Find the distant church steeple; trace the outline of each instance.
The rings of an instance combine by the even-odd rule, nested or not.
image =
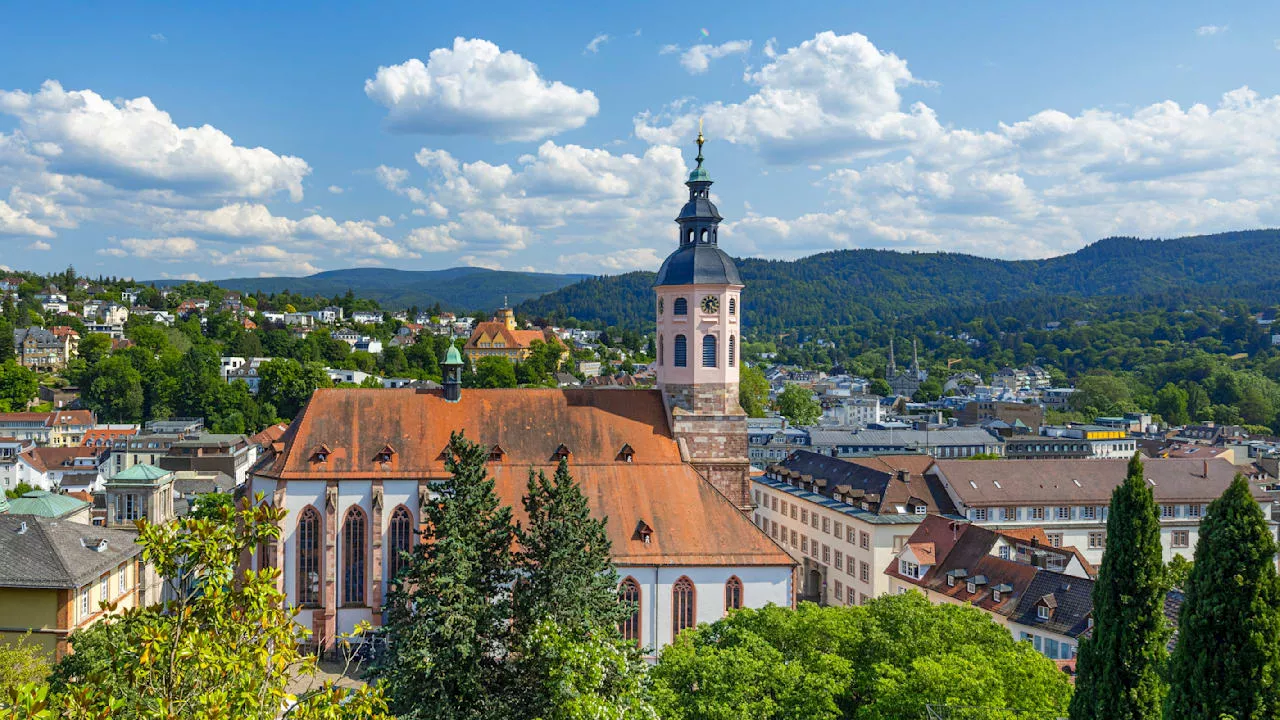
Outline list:
[[[696,141],[698,148],[695,168],[690,174],[686,185],[689,189],[689,199],[677,219],[680,229],[680,247],[698,244],[705,245],[717,245],[718,224],[722,219],[715,205],[710,200],[709,189],[713,183],[707,170],[703,167],[704,159],[702,149],[705,142],[701,129],[701,123]]]

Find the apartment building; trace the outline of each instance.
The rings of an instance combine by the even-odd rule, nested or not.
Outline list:
[[[87,410],[71,410],[61,409],[50,412],[22,412],[0,413],[0,437],[7,437],[19,440],[31,440],[38,444],[56,447],[68,447],[82,444],[85,434],[94,427],[96,420],[94,414]]]
[[[954,513],[949,497],[937,481],[925,474],[933,459],[919,455],[873,455],[845,458],[835,458],[800,449],[784,462],[770,465],[762,476],[753,477],[754,522],[802,565],[799,599],[834,605],[860,604],[890,591],[889,580],[881,571],[929,513]]]
[[[937,460],[925,473],[944,488],[959,515],[975,523],[995,529],[1043,528],[1052,546],[1077,546],[1090,564],[1099,564],[1106,546],[1106,521],[1112,491],[1127,477],[1127,461],[1116,459],[1056,460]],[[1162,542],[1165,562],[1178,553],[1190,559],[1198,539],[1198,527],[1209,503],[1221,495],[1238,471],[1234,465],[1221,459],[1206,460],[1155,458],[1144,461],[1144,476],[1159,506]],[[1264,512],[1274,537],[1280,522],[1272,503],[1280,499],[1275,486],[1262,482],[1250,482],[1251,491]]]

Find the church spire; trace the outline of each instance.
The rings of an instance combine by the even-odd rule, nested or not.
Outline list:
[[[722,219],[717,209],[710,199],[709,189],[713,182],[704,166],[703,146],[706,141],[699,121],[699,131],[696,141],[698,152],[696,159],[696,166],[690,174],[686,185],[689,189],[689,198],[676,220],[680,227],[680,247],[693,245],[717,245],[718,222]]]

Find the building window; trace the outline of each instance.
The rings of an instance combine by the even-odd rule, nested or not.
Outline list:
[[[814,529],[818,529],[819,525],[819,515],[815,512],[810,515],[810,524]]]
[[[673,632],[673,638],[686,629],[694,626],[696,617],[695,612],[695,588],[691,580],[686,576],[682,576],[673,586],[672,592]]]
[[[824,543],[822,546],[822,561],[825,565],[830,563],[830,547]]]
[[[726,612],[741,608],[743,605],[743,585],[740,579],[735,576],[731,576],[725,585],[725,608]]]
[[[809,520],[809,513],[807,509],[802,509],[800,517],[801,524],[808,524]]]
[[[1009,545],[1002,545],[999,549],[999,555],[1000,559],[1005,560],[1009,560],[1011,553]]]
[[[910,578],[917,579],[920,577],[920,568],[918,564],[904,560],[900,560],[900,573],[905,576]]]
[[[974,521],[986,521],[988,517],[988,513],[986,508],[975,508],[973,511]]]
[[[790,543],[793,548],[798,547],[798,535],[796,530],[792,529],[790,532]]]
[[[734,367],[736,363],[736,337],[731,335],[728,342],[728,367]]]
[[[730,316],[736,315],[736,297],[730,297],[728,307]]]
[[[862,530],[859,535],[859,544],[860,548],[865,549],[870,549],[870,534]]]
[[[779,502],[776,496],[771,499],[771,507],[772,511],[777,512],[779,508]]]
[[[1001,603],[1001,591],[997,589],[993,589],[992,596],[992,601],[995,603]]]
[[[321,572],[320,537],[320,515],[314,508],[309,506],[300,513],[297,526],[297,601],[300,606],[317,606],[320,602]]]
[[[927,505],[916,505],[914,508],[914,514],[921,516],[927,515],[928,510]]]
[[[1059,548],[1062,547],[1063,541],[1063,533],[1047,533],[1046,536],[1050,545],[1055,548]]]
[[[1170,519],[1175,517],[1175,512],[1176,506],[1170,505],[1160,505],[1160,517],[1163,519]]]
[[[796,504],[792,503],[790,507],[789,512],[790,518],[794,520],[797,519],[798,511],[798,507]]]
[[[1037,618],[1042,620],[1046,620],[1050,619],[1050,609],[1045,605],[1037,605]]]
[[[843,598],[843,593],[844,587],[842,582],[838,580],[834,581],[834,598],[836,602],[840,602]]]
[[[1104,549],[1106,545],[1105,538],[1105,532],[1099,531],[1097,532],[1089,532],[1087,537],[1088,547],[1091,549]]]
[[[834,523],[832,532],[833,536],[839,539],[844,537],[843,525],[840,521],[835,521]]]
[[[641,591],[639,583],[633,577],[626,577],[619,586],[619,602],[631,608],[631,613],[620,624],[620,632],[624,639],[639,644],[641,637]]]
[[[406,562],[405,555],[410,551],[411,545],[413,519],[407,508],[399,505],[393,513],[388,526],[387,559],[389,578],[393,580],[397,577]]]
[[[688,303],[686,298],[681,297],[675,299],[673,303],[673,315],[688,315]]]
[[[830,534],[830,520],[826,517],[821,517],[821,529],[824,534]]]
[[[1193,504],[1188,507],[1189,517],[1194,518],[1200,518],[1202,515],[1203,505]]]
[[[843,552],[837,549],[834,553],[834,567],[838,570],[843,570]]]
[[[663,336],[659,335],[658,338],[658,352],[657,363],[659,366],[663,365],[664,355],[665,357],[664,348],[664,340]]]
[[[946,577],[947,577],[946,581],[948,587],[954,587],[956,582],[954,574],[948,573]]]
[[[1177,548],[1185,548],[1189,547],[1189,531],[1183,530],[1177,530],[1172,532],[1171,543],[1172,547]]]
[[[90,599],[90,587],[87,585],[81,589],[80,596],[80,615],[82,620],[88,618],[91,612]]]
[[[1092,520],[1096,519],[1096,506],[1086,506],[1081,508],[1081,519]]]
[[[1044,507],[1032,507],[1031,512],[1032,520],[1044,520]]]
[[[778,526],[776,521],[770,520],[770,533],[773,538],[776,539],[778,538]]]
[[[807,536],[801,534],[801,553],[807,554],[809,550],[809,541]]]
[[[127,583],[127,572],[128,564],[122,564],[118,569],[118,593],[122,594],[126,591]]]
[[[966,581],[966,591],[970,594],[975,594],[977,591],[977,586],[975,582],[971,581]]]
[[[1016,507],[1005,507],[1003,513],[1003,519],[1009,521],[1013,521],[1017,519],[1017,512]]]
[[[862,560],[859,564],[859,579],[864,583],[870,583],[870,564]]]
[[[687,341],[685,335],[676,335],[674,341],[674,352],[673,365],[676,367],[687,367]]]
[[[702,366],[713,368],[717,366],[717,340],[715,335],[704,335],[702,343]]]
[[[1056,507],[1056,519],[1061,520],[1070,520],[1070,507]]]
[[[110,573],[109,571],[100,578],[100,601],[108,601],[110,598]]]
[[[365,603],[366,524],[364,512],[359,507],[352,507],[348,512],[342,528],[343,593],[342,598],[343,605],[358,605]]]

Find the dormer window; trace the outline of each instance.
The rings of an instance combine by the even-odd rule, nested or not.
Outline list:
[[[955,585],[956,579],[954,575],[949,573],[947,576],[947,583],[948,587],[954,587]]]
[[[488,461],[493,462],[501,462],[506,452],[496,443],[490,450],[489,454]]]
[[[375,458],[375,463],[391,463],[392,457],[395,453],[394,449],[389,445],[386,445],[382,450],[378,452]]]
[[[976,584],[972,581],[968,581],[966,584],[966,589],[968,593],[973,594],[977,593],[977,588]]]
[[[635,452],[632,447],[628,444],[624,444],[620,450],[616,460],[632,464]]]
[[[1001,591],[998,589],[993,589],[992,594],[992,602],[998,603],[1002,601]]]
[[[314,449],[310,458],[313,462],[320,463],[325,463],[331,451],[324,444]]]
[[[636,529],[633,535],[633,538],[641,541],[646,545],[650,544],[653,531],[652,527],[648,525],[645,521],[641,520],[637,524]]]
[[[554,453],[555,458],[560,459],[567,459],[571,453],[565,444],[559,444]]]
[[[1045,605],[1037,605],[1037,617],[1042,620],[1048,620],[1050,617],[1050,609]]]

